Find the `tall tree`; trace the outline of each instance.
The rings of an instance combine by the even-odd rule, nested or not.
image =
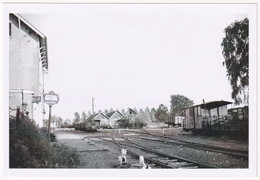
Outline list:
[[[60,127],[63,123],[63,119],[60,117],[58,117],[56,121],[56,127]]]
[[[73,119],[73,123],[79,123],[80,121],[80,116],[78,112],[75,112],[74,114],[75,118]]]
[[[109,112],[113,112],[114,111],[112,107],[109,111]]]
[[[59,118],[54,115],[52,115],[51,118],[51,123],[55,123],[58,119]]]
[[[151,107],[151,112],[155,113],[156,111],[157,110],[153,107],[152,109]]]
[[[123,114],[125,114],[125,110],[123,108],[121,111],[121,114],[125,115]]]
[[[139,113],[144,113],[143,109],[141,107],[138,112]]]
[[[195,103],[194,102],[185,96],[177,94],[178,95],[171,95],[171,112],[173,116],[174,117],[180,114],[182,109],[186,108],[187,107],[191,106]]]
[[[169,116],[168,114],[168,110],[167,106],[166,106],[162,104],[157,108],[157,109],[154,115],[157,120],[161,122],[166,122],[166,120],[167,120]]]
[[[248,54],[249,46],[249,21],[246,17],[243,21],[236,21],[229,26],[225,28],[224,33],[225,31],[225,36],[221,44],[222,48],[222,53],[224,57],[225,61],[223,63],[224,66],[226,66],[227,74],[229,80],[232,88],[232,92],[231,97],[235,100],[235,104],[248,103],[249,97],[248,88],[249,90],[249,52]]]
[[[155,122],[155,118],[156,120],[155,116],[156,110],[154,107],[152,108],[151,109],[150,115],[152,122]]]
[[[145,112],[150,113],[150,111],[149,107],[146,107],[145,110]]]
[[[87,118],[85,111],[82,112],[81,121],[84,122],[85,122]]]
[[[90,110],[89,109],[87,117],[88,116],[89,118],[92,114]]]
[[[104,111],[105,114],[108,114],[109,112],[106,108]]]

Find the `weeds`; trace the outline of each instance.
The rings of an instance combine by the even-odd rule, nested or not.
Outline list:
[[[17,127],[10,129],[9,150],[10,155],[9,158],[10,162],[9,163],[10,168],[72,168],[76,167],[79,163],[79,157],[75,149],[71,149],[64,145],[59,145],[55,143],[50,144],[50,140],[55,141],[56,141],[56,137],[53,133],[49,140],[44,132],[39,130],[36,126],[34,122],[28,119],[24,119]],[[13,124],[14,119],[10,119],[10,124]]]

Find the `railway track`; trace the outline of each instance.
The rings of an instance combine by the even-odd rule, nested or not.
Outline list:
[[[126,138],[120,138],[120,141],[112,137],[110,137],[111,138],[110,140],[106,138],[97,138],[99,139],[107,142],[116,144],[119,149],[121,149],[127,147],[128,154],[132,155],[133,157],[138,159],[140,156],[144,156],[145,160],[150,164],[154,164],[157,168],[186,168],[190,169],[201,168],[218,168],[213,166],[199,163],[182,158],[159,152],[140,145],[133,142]]]
[[[178,145],[186,146],[186,147],[199,149],[207,151],[215,152],[229,155],[240,158],[248,159],[248,151],[242,150],[232,149],[220,147],[209,145],[191,142],[178,139],[172,137],[156,135],[150,133],[146,131],[145,132],[139,131],[135,131],[133,132],[138,133],[148,136],[152,137],[154,138],[144,137],[139,137],[137,138],[151,141],[161,142]],[[132,132],[134,131],[125,130],[123,131]]]

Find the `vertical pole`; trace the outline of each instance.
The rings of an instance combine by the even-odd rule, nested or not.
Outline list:
[[[48,137],[50,137],[50,129],[51,115],[51,107],[53,106],[49,105],[49,115],[48,128]]]
[[[220,125],[219,111],[219,107],[217,107],[217,118],[219,131],[220,134],[219,135],[221,134]]]
[[[194,124],[194,129],[196,129],[196,124],[195,111],[195,107],[193,107],[193,112]]]
[[[16,114],[16,126],[20,125],[19,124],[20,112],[20,107],[17,107]]]

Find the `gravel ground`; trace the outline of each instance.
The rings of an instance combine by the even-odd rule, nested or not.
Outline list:
[[[198,136],[200,135],[195,136],[190,132],[185,132],[181,129],[183,128],[154,128],[152,129],[145,129],[149,132],[156,135],[163,135],[163,130],[165,131],[165,135],[168,136],[173,137],[177,139],[193,142],[204,144],[206,144],[216,146],[227,148],[244,150],[248,150],[248,142],[246,141],[232,139],[226,136],[219,137],[209,136],[211,137],[203,136]]]
[[[124,166],[120,166],[118,162],[118,157],[122,151],[119,149],[114,145],[115,146],[108,145],[95,137],[102,136],[105,134],[103,133],[84,133],[76,131],[57,131],[55,132],[57,139],[57,143],[63,144],[75,149],[77,149],[78,153],[80,157],[80,165],[76,168],[100,168],[104,169],[113,168],[125,168]],[[126,155],[127,160],[128,164],[137,164],[138,162],[137,160],[132,158],[133,157]]]
[[[162,143],[158,142],[143,140],[135,138],[135,139],[130,140],[132,141],[143,146],[148,147],[157,151],[175,156],[180,157],[201,163],[203,164],[207,164],[221,168],[248,168],[248,161],[243,159],[237,158],[227,155],[219,153],[202,150],[195,149],[179,145],[175,145]]]
[[[62,143],[67,145],[78,150],[79,156],[80,154],[81,164],[78,168],[119,168],[118,157],[120,154],[120,149],[111,143],[99,140],[94,137],[107,137],[111,135],[114,136],[120,136],[124,135],[123,130],[112,130],[104,129],[94,133],[89,133],[77,131],[73,130],[74,131],[55,131],[56,136],[58,140],[57,144],[58,143]],[[202,150],[193,149],[188,147],[178,145],[168,144],[158,142],[136,139],[140,135],[133,130],[133,132],[129,132],[125,134],[125,136],[139,144],[149,147],[153,148],[155,150],[165,153],[206,164],[208,164],[222,168],[248,168],[248,160],[241,159],[237,158],[231,156],[213,152]],[[243,141],[229,139],[225,137],[219,138],[213,137],[197,136],[193,136],[189,133],[183,132],[181,128],[152,127],[147,129],[150,133],[161,135],[163,135],[163,129],[165,132],[166,136],[169,136],[188,141],[207,144],[229,148],[234,148],[244,150],[248,150],[248,143]],[[139,160],[127,155],[127,162],[130,164],[137,164]]]

